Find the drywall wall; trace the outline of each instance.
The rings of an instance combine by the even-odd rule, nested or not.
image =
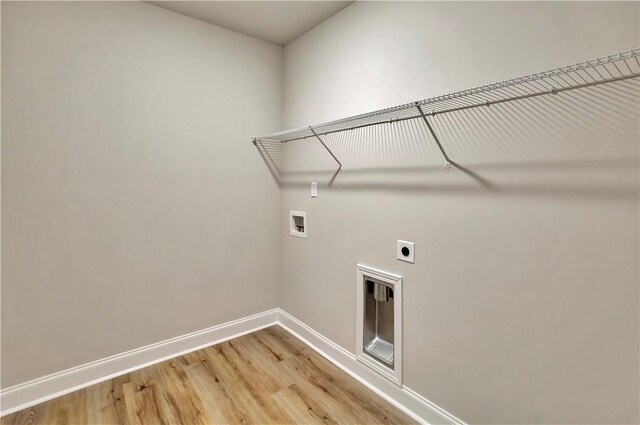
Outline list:
[[[277,222],[278,188],[247,137],[281,128],[282,48],[141,2],[2,2],[2,388],[84,363],[276,307],[274,287],[278,271]]]
[[[333,159],[314,141],[288,143],[282,154],[283,183],[280,230],[283,250],[282,308],[331,339],[355,353],[356,263],[404,275],[404,384],[464,420],[473,423],[638,423],[639,272],[638,153],[639,118],[638,82],[517,103],[493,109],[470,111],[434,121],[450,156],[467,168],[446,170],[442,157],[421,123],[393,124],[324,138],[344,164],[345,171],[333,177]],[[492,82],[635,47],[639,38],[639,3],[513,3],[357,2],[285,47],[285,128],[325,121]],[[306,211],[308,239],[287,236],[287,213],[289,209]],[[416,242],[415,266],[395,260],[397,238]],[[309,198],[310,181],[319,181],[319,198]]]

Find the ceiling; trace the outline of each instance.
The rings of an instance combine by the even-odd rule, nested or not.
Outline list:
[[[235,31],[283,46],[351,4],[353,1],[148,1],[154,5]]]

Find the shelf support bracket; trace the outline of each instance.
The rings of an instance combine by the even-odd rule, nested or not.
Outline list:
[[[328,152],[333,158],[337,163],[339,166],[337,171],[342,171],[342,164],[333,153],[326,145],[319,136],[313,129],[310,125],[309,129],[322,145]]]
[[[451,161],[443,147],[433,128],[428,120],[426,115],[423,110],[420,104],[416,101],[415,105],[420,114],[428,129],[435,141],[445,160],[446,168],[451,168]]]

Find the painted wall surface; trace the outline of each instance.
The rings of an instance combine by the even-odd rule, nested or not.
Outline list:
[[[387,125],[324,138],[344,164],[345,171],[333,177],[334,162],[316,141],[289,142],[283,152],[280,231],[283,254],[281,293],[284,309],[345,348],[355,353],[355,270],[357,262],[404,276],[404,384],[462,419],[472,423],[637,423],[639,407],[639,213],[638,209],[639,97],[637,81],[441,117],[433,123],[451,157],[467,168],[446,170],[439,152],[420,122]],[[639,39],[639,3],[509,3],[357,2],[285,47],[285,128],[308,125],[484,84],[635,47]],[[307,211],[307,240],[288,236],[287,210]],[[395,260],[397,238],[416,242],[416,264],[412,265]],[[309,182],[319,181],[319,198],[309,198]]]
[[[281,128],[282,48],[140,2],[64,2],[58,3],[2,2],[2,388],[30,379],[276,307],[274,288],[278,272],[277,221],[278,188],[247,137]]]

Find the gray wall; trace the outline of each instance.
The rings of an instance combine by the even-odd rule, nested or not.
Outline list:
[[[247,137],[281,128],[282,48],[140,2],[86,3],[2,3],[2,388],[71,367],[278,306],[273,290],[278,273],[277,220],[278,188]]]
[[[357,262],[404,275],[404,379],[407,386],[466,421],[477,423],[629,423],[638,421],[639,331],[638,82],[459,114],[435,122],[450,155],[476,177],[456,169],[444,170],[442,157],[420,123],[397,124],[325,138],[346,166],[330,187],[332,160],[314,141],[292,142],[285,149],[280,231],[283,254],[281,292],[284,309],[350,351],[355,353],[355,267]],[[285,47],[285,128],[306,125],[475,86],[635,47],[639,38],[639,3],[431,3],[357,2]],[[287,236],[286,216],[289,209],[307,211],[308,240]],[[394,260],[397,238],[416,242],[416,265]],[[320,182],[318,199],[309,198],[310,181]]]
[[[2,3],[2,388],[113,354],[279,306],[349,350],[355,351],[355,264],[362,263],[404,275],[404,361],[406,385],[465,420],[476,423],[637,423],[639,335],[638,86],[626,84],[439,119],[435,124],[450,154],[468,170],[445,170],[439,153],[419,122],[383,127],[327,138],[347,168],[330,186],[332,161],[316,143],[291,143],[282,153],[285,185],[280,191],[247,136],[340,117],[541,70],[638,45],[638,3],[356,3],[296,41],[283,49],[142,3]],[[308,211],[308,240],[288,237],[286,212],[291,209]],[[398,237],[416,242],[416,265],[395,261],[395,242]],[[309,181],[320,181],[319,199],[308,198]]]

